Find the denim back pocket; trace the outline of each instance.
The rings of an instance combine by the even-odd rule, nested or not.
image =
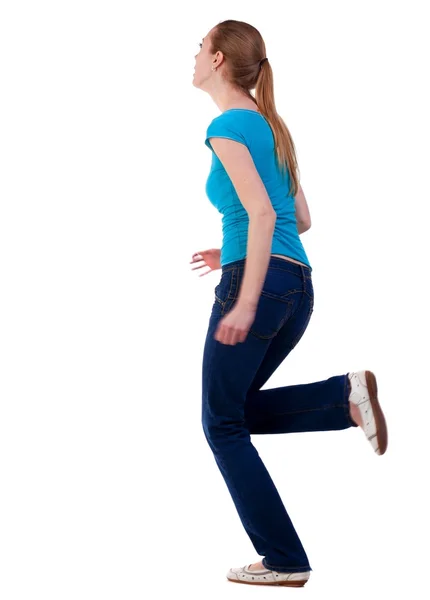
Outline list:
[[[280,268],[275,266],[269,265],[261,293],[254,322],[251,327],[250,333],[259,338],[265,340],[274,338],[283,326],[292,315],[297,299],[301,295],[303,287],[301,277],[293,270],[289,270],[287,266]]]
[[[250,333],[256,337],[264,340],[268,340],[274,338],[292,314],[295,302],[291,299],[276,299],[263,293],[260,297],[254,321],[250,329]]]
[[[269,265],[266,275],[261,294],[264,296],[280,301],[289,302],[292,295],[302,291],[303,285],[301,276],[297,274],[297,271],[288,269],[288,267],[278,267]]]
[[[238,272],[238,267],[234,266],[223,271],[221,277],[219,284],[215,288],[215,300],[220,304],[223,315],[228,312],[237,298],[239,289]]]

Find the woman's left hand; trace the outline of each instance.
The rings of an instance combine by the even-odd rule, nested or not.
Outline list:
[[[228,314],[223,317],[220,321],[214,336],[215,339],[221,343],[229,345],[235,345],[244,342],[255,319],[256,309],[248,306],[237,303]]]

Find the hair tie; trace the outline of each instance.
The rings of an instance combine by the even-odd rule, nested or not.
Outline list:
[[[263,58],[260,62],[260,69],[262,65],[265,61],[268,61],[268,58]]]

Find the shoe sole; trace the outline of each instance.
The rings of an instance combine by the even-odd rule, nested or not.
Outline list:
[[[375,421],[377,441],[378,441],[378,446],[377,453],[382,456],[386,451],[388,443],[388,435],[386,421],[378,399],[377,392],[378,392],[376,378],[374,374],[370,371],[365,371],[365,375],[370,401]]]
[[[230,582],[236,583],[254,585],[271,586],[275,585],[276,586],[299,587],[303,587],[309,580],[286,581],[276,582],[276,581],[264,583],[265,582],[256,582],[242,581],[240,580],[227,578]]]

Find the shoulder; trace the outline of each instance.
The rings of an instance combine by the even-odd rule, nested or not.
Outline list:
[[[248,147],[248,144],[245,131],[243,125],[232,113],[226,112],[214,118],[207,127],[205,143],[208,147],[212,149],[210,142],[210,138],[220,138],[229,139],[240,143]]]
[[[212,119],[208,126],[207,131],[225,128],[230,128],[236,130],[240,130],[240,123],[235,115],[229,112],[225,112]]]

